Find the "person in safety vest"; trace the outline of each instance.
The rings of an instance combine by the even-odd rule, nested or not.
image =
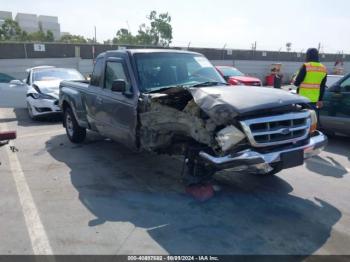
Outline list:
[[[298,94],[307,98],[310,100],[313,107],[318,109],[323,107],[323,96],[325,91],[327,78],[327,69],[324,65],[319,62],[319,51],[315,48],[311,48],[307,50],[306,57],[306,63],[303,64],[298,73],[293,84],[298,87],[297,92]]]

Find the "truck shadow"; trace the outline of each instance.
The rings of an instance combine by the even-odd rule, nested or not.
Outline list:
[[[325,176],[333,177],[338,178],[342,178],[349,173],[347,168],[341,163],[336,160],[330,155],[327,156],[327,153],[329,153],[347,157],[350,161],[350,153],[348,149],[350,147],[350,143],[347,137],[337,137],[333,136],[329,138],[329,143],[325,149],[322,157],[319,155],[312,158],[306,161],[306,167],[311,171],[319,174]]]
[[[332,157],[328,156],[323,158],[319,156],[314,156],[313,158],[306,161],[306,167],[311,171],[319,174],[325,176],[333,177],[338,178],[342,178],[348,173],[347,169]]]
[[[113,142],[101,139],[90,139],[80,147],[70,144],[64,135],[53,137],[46,143],[46,149],[52,157],[70,167],[71,182],[79,194],[79,199],[93,215],[86,227],[92,227],[108,222],[128,222],[152,238],[162,249],[171,254],[296,254],[309,255],[320,249],[330,236],[331,229],[341,217],[341,211],[321,199],[310,200],[291,195],[293,187],[277,176],[264,179],[247,176],[237,175],[224,182],[223,189],[212,199],[206,202],[198,202],[184,194],[184,188],[180,181],[181,162],[171,157],[144,153],[136,154]],[[152,254],[149,241],[126,242],[116,252],[124,254],[129,252],[145,254],[145,250]]]
[[[337,136],[331,136],[333,137],[329,137],[329,143],[327,147],[325,149],[326,152],[342,155],[348,158],[349,162],[350,160],[350,149],[349,151],[350,145],[350,141],[349,137]]]

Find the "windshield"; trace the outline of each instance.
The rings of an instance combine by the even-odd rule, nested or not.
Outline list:
[[[150,92],[168,87],[177,86],[191,86],[206,82],[212,82],[225,83],[225,81],[208,60],[203,56],[197,54],[179,53],[146,53],[144,54],[135,54],[135,57],[138,75],[142,91]]]
[[[33,73],[33,81],[40,81],[59,80],[84,80],[84,78],[77,70],[73,69],[52,68],[48,69],[44,69],[36,70]]]
[[[235,68],[231,67],[218,67],[218,68],[222,73],[224,76],[225,77],[243,76],[244,76],[244,74]]]

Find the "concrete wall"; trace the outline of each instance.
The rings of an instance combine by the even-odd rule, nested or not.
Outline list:
[[[26,69],[36,66],[45,65],[50,65],[58,67],[62,67],[75,68],[85,75],[86,74],[91,73],[93,66],[93,60],[82,60],[78,58],[66,58],[50,59],[46,58],[44,59],[0,59],[0,72],[10,75],[18,79],[24,79],[26,76]]]
[[[43,65],[51,65],[59,67],[77,68],[82,74],[86,75],[92,72],[93,66],[93,59],[67,58],[41,58],[39,59],[0,59],[0,72],[8,74],[16,78],[21,79],[25,78],[26,75],[25,70],[31,67]],[[261,61],[239,60],[211,60],[214,65],[218,65],[235,66],[241,71],[249,75],[255,76],[264,81],[266,75],[269,74],[272,61]],[[282,62],[282,71],[284,75],[284,82],[288,83],[292,75],[298,70],[302,63],[300,62]],[[350,62],[345,62],[344,65],[345,73],[350,73]],[[331,72],[328,73],[332,73],[333,63],[329,62],[323,62]]]

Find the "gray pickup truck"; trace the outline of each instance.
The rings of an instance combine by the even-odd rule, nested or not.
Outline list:
[[[82,143],[86,136],[86,129],[93,130],[134,150],[141,151],[145,150],[161,153],[185,156],[185,177],[187,182],[201,181],[212,176],[218,170],[229,169],[233,172],[261,174],[275,174],[283,169],[302,165],[305,159],[318,154],[327,143],[327,137],[316,130],[317,120],[315,112],[309,107],[307,99],[284,91],[269,88],[244,86],[229,86],[208,60],[201,54],[187,51],[142,49],[110,51],[100,54],[96,59],[90,82],[78,81],[65,81],[60,84],[59,103],[64,113],[64,125],[68,138],[74,143]]]

